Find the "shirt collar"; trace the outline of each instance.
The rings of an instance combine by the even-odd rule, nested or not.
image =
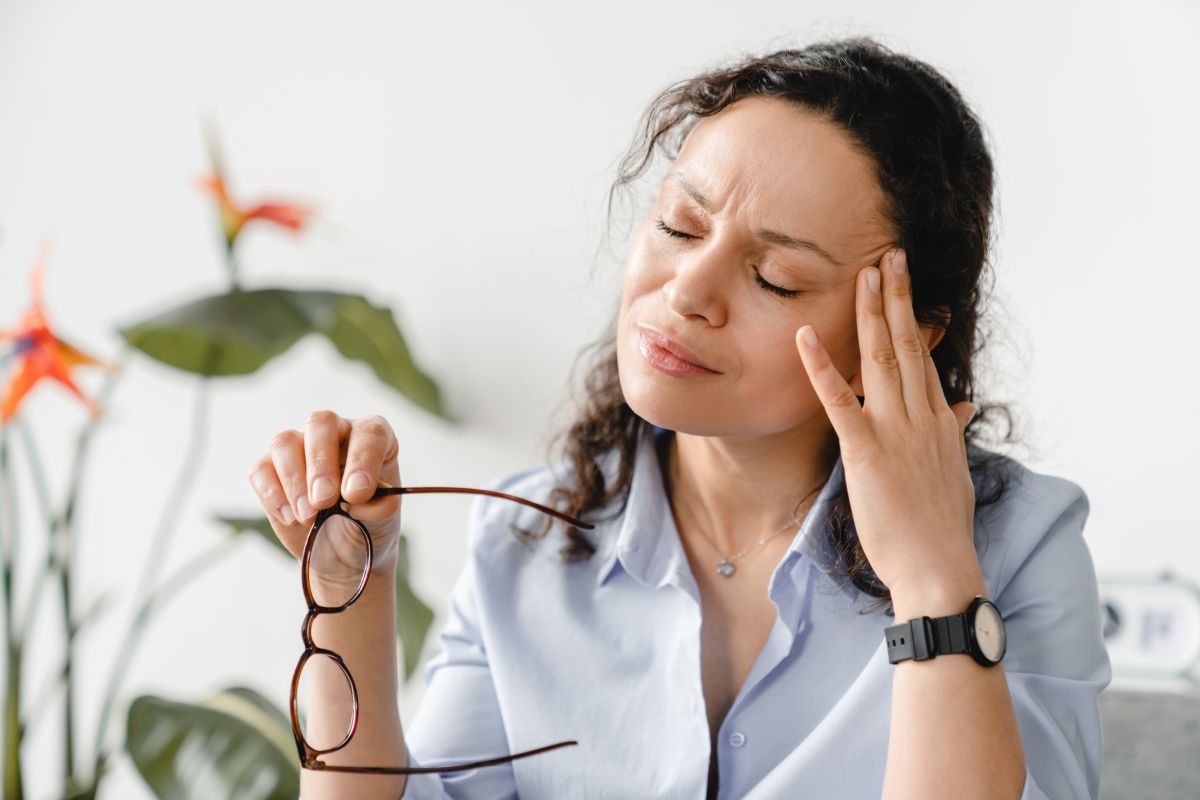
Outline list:
[[[618,564],[634,578],[645,585],[661,586],[686,560],[664,488],[656,446],[660,437],[670,435],[669,431],[645,423],[636,451],[635,462],[625,510],[617,519],[618,528],[615,534],[606,537],[607,549],[597,549],[602,555],[595,585],[603,586]],[[803,554],[827,574],[836,561],[826,535],[832,501],[845,485],[840,452],[830,474],[781,561],[793,567]],[[613,462],[610,474],[615,477],[616,466]],[[616,452],[610,454],[615,463]]]

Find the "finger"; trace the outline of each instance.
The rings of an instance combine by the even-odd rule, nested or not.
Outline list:
[[[248,476],[249,481],[265,511],[272,520],[286,527],[296,526],[297,521],[291,505],[279,481],[270,458],[264,457],[255,464]]]
[[[926,348],[925,365],[926,388],[927,400],[935,414],[944,413],[950,408],[943,389],[937,367],[930,352]]]
[[[299,523],[311,523],[316,512],[308,499],[304,451],[304,435],[298,430],[290,429],[281,432],[272,439],[269,448],[270,457],[281,485]]]
[[[972,403],[968,401],[957,403],[952,407],[948,407],[950,411],[954,416],[958,424],[958,441],[963,455],[967,457],[966,442],[966,428],[977,412],[977,407]]]
[[[965,429],[977,411],[977,407],[969,401],[963,401],[956,404],[950,409],[954,415],[958,423],[960,435],[965,436]]]
[[[863,389],[866,406],[885,415],[904,414],[900,372],[887,323],[884,317],[884,300],[882,294],[882,277],[877,267],[872,266],[862,270],[857,279],[856,293],[857,303],[857,320]],[[880,279],[879,288],[871,288],[872,274]]]
[[[397,460],[398,443],[391,427],[379,414],[355,419],[351,425],[341,494],[348,502],[355,505],[371,503],[373,495],[381,480],[392,487],[400,484]],[[384,518],[398,510],[400,499],[399,495],[388,495],[369,505],[351,512],[357,516],[359,511],[368,519]]]
[[[279,480],[271,459],[265,455],[252,468],[248,476],[249,481],[262,506],[267,513],[268,520],[279,539],[290,552],[298,557],[301,553],[307,529],[304,525],[298,523],[292,508]]]
[[[892,346],[898,365],[904,403],[910,419],[918,419],[930,416],[932,411],[926,386],[925,346],[915,318],[905,251],[901,248],[891,252],[883,271],[884,314],[891,336]]]
[[[309,500],[314,508],[321,509],[332,506],[338,500],[338,486],[341,480],[340,461],[340,444],[349,434],[350,422],[331,411],[321,410],[310,413],[305,425],[304,448],[306,467],[306,483]]]
[[[812,384],[839,438],[843,445],[855,442],[862,433],[863,411],[854,392],[832,362],[812,326],[805,325],[796,332],[797,345]],[[808,334],[813,337],[813,343],[809,343]]]
[[[937,366],[930,350],[927,345],[923,349],[925,368],[925,378],[927,398],[931,409],[935,416],[945,416],[951,411]],[[940,325],[949,326],[949,317],[944,317]],[[924,341],[924,331],[922,331],[922,341]],[[942,331],[944,335],[944,326]]]

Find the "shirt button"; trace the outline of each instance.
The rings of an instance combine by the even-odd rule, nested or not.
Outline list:
[[[628,549],[631,551],[637,551],[641,545],[636,541],[629,544]]]
[[[739,748],[745,744],[746,738],[745,736],[741,731],[736,731],[730,734],[728,741],[732,747]]]

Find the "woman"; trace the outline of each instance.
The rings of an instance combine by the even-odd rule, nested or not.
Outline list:
[[[313,638],[344,656],[356,679],[363,713],[351,744],[325,758],[331,764],[434,766],[480,760],[566,739],[579,745],[474,770],[401,776],[303,772],[304,797],[537,797],[1096,798],[1102,757],[1097,695],[1110,681],[1094,569],[1081,533],[1090,505],[1081,487],[977,446],[973,364],[992,209],[993,167],[980,124],[953,86],[932,68],[862,37],[766,55],[677,83],[653,101],[613,189],[634,181],[661,146],[673,162],[630,247],[615,330],[602,341],[580,418],[564,434],[564,459],[502,477],[490,487],[553,507],[597,526],[587,534],[520,505],[484,497],[471,506],[469,558],[454,589],[439,652],[425,667],[426,696],[403,736],[396,709],[392,582],[373,580],[351,611],[320,620]],[[282,432],[250,475],[280,539],[298,555],[315,510],[331,507],[338,484],[350,512],[369,524],[384,575],[395,564],[399,498],[370,499],[378,484],[401,485],[395,436],[378,416],[352,421],[318,411],[301,431]],[[914,634],[955,641],[934,658]]]

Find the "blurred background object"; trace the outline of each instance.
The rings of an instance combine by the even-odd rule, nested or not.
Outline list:
[[[1099,590],[1105,614],[1104,634],[1113,668],[1113,681],[1100,697],[1104,744],[1104,762],[1100,796],[1106,800],[1193,800],[1200,797],[1200,586],[1167,570],[1152,578],[1100,577]]]
[[[1200,680],[1196,670],[1200,667],[1200,589],[1196,584],[1169,571],[1165,571],[1155,578],[1120,578],[1103,576],[1099,577],[1099,590],[1105,614],[1104,636],[1112,663],[1114,678],[1112,686],[1142,683],[1161,686],[1178,679],[1178,685],[1200,690]]]
[[[58,795],[69,800],[93,800],[105,789],[117,755],[128,755],[149,789],[159,798],[209,800],[213,797],[283,799],[299,792],[299,766],[287,714],[256,689],[234,685],[198,703],[145,695],[128,699],[124,682],[151,621],[183,587],[234,551],[234,539],[246,532],[266,540],[290,564],[296,563],[261,512],[248,516],[212,515],[228,528],[226,537],[163,578],[163,564],[179,526],[178,506],[194,486],[195,467],[209,441],[209,380],[254,374],[311,334],[323,335],[345,360],[364,362],[382,382],[441,421],[449,422],[437,383],[417,366],[391,311],[360,295],[331,289],[294,289],[282,285],[243,290],[237,243],[246,224],[268,222],[298,233],[310,222],[314,209],[277,199],[244,209],[230,198],[213,120],[204,124],[211,171],[197,185],[215,198],[227,284],[225,290],[155,312],[151,317],[115,326],[125,345],[114,363],[87,354],[57,336],[49,324],[43,288],[49,240],[44,241],[31,273],[32,302],[13,329],[0,329],[0,366],[11,365],[0,398],[0,607],[4,630],[3,800],[23,800],[27,782],[23,767],[26,745],[59,695],[63,700],[59,728],[64,758]],[[83,393],[71,375],[78,366],[102,367],[110,374],[101,393],[107,402],[126,361],[137,353],[173,369],[177,379],[199,377],[188,439],[136,585],[134,615],[121,637],[107,675],[95,731],[87,735],[79,731],[79,684],[101,671],[79,643],[94,625],[110,591],[81,613],[77,597],[79,532],[95,528],[74,513],[87,470],[87,446],[106,417],[104,406]],[[65,501],[56,506],[38,435],[23,413],[45,398],[32,390],[46,377],[55,380],[86,407],[90,416],[79,429]],[[411,591],[407,537],[401,532],[396,575],[396,635],[403,654],[403,682],[413,678],[434,612]],[[64,652],[60,664],[34,688],[26,678],[26,648],[48,621],[37,613],[47,580],[57,581],[63,622],[56,627]],[[16,478],[24,473],[36,483],[42,519],[20,514]],[[42,546],[31,586],[13,579],[23,568],[19,544],[30,539]],[[120,517],[123,530],[149,525],[150,514],[138,510]],[[118,585],[138,560],[131,549],[124,548]],[[112,737],[114,711],[125,708],[124,736]],[[14,428],[24,449],[14,449]]]

